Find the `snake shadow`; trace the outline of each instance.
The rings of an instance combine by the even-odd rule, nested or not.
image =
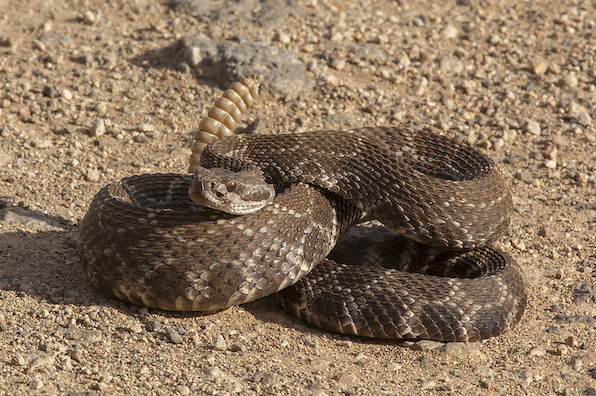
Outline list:
[[[77,229],[76,225],[59,216],[48,215],[38,211],[15,207],[0,208],[0,223],[5,223],[9,229],[17,229],[13,232],[0,233],[0,293],[7,291],[15,291],[21,296],[29,296],[39,301],[46,301],[50,303],[85,303],[77,296],[84,296],[87,287],[92,286],[86,282],[76,254]]]
[[[83,307],[98,306],[110,306],[128,314],[137,314],[139,309],[105,296],[95,289],[84,272],[77,253],[78,233],[78,225],[62,217],[15,206],[0,205],[0,225],[6,225],[8,229],[17,229],[13,231],[0,233],[0,297],[4,297],[9,292],[13,292],[19,297],[32,299],[40,303],[44,302],[59,305],[71,305]],[[4,299],[0,299],[0,311],[9,310],[3,304]]]

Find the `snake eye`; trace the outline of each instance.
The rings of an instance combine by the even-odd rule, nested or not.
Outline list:
[[[228,192],[234,192],[236,190],[237,186],[235,182],[233,181],[231,181],[227,183],[226,186]]]

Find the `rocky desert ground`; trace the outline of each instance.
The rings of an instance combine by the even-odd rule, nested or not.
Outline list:
[[[195,394],[220,395],[400,395],[423,394],[485,395],[596,395],[596,25],[596,2],[583,0],[492,1],[484,0],[413,1],[255,0],[222,1],[76,0],[0,0],[0,394],[149,395]],[[212,315],[170,313],[132,306],[105,297],[87,281],[76,253],[77,227],[95,193],[108,182],[136,173],[185,172],[193,134],[210,105],[239,75],[262,74],[264,94],[246,120],[259,119],[262,133],[406,124],[462,140],[493,157],[512,183],[515,211],[509,232],[497,243],[523,266],[528,287],[529,303],[521,323],[509,333],[480,343],[387,342],[330,334],[297,322],[268,298]]]

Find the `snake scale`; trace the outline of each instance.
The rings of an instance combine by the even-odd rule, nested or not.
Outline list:
[[[446,341],[473,341],[497,335],[514,326],[521,319],[527,299],[521,268],[506,254],[488,246],[507,230],[512,203],[507,184],[492,160],[471,148],[435,134],[398,127],[369,127],[343,131],[323,131],[276,135],[234,135],[215,140],[205,147],[199,160],[204,168],[224,168],[236,171],[259,168],[266,182],[275,186],[277,193],[272,203],[255,212],[240,217],[198,205],[188,197],[193,176],[180,174],[147,174],[128,177],[105,187],[97,194],[80,225],[79,251],[86,274],[97,288],[123,301],[164,310],[213,312],[275,293],[284,309],[311,324],[334,332],[379,338],[432,339]],[[344,250],[332,250],[341,236],[365,216],[379,220],[391,230],[361,227],[340,242]]]

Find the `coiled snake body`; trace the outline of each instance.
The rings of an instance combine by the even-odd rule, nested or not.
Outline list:
[[[215,141],[204,150],[200,163],[207,168],[222,167],[234,170],[258,167],[268,182],[279,187],[273,203],[250,215],[234,216],[200,206],[187,197],[192,176],[173,174],[137,175],[106,186],[97,194],[80,226],[79,250],[86,273],[94,284],[104,292],[131,303],[166,310],[215,311],[265,296],[294,285],[277,295],[285,309],[316,326],[343,333],[382,338],[424,338],[442,340],[470,341],[497,335],[518,323],[526,303],[523,277],[517,265],[506,254],[485,246],[504,233],[508,225],[511,199],[504,180],[490,159],[470,148],[438,135],[399,128],[374,127],[347,131],[326,131],[286,135],[235,135]],[[363,252],[362,261],[374,261],[375,265],[356,266],[351,254],[343,254],[346,264],[337,264],[325,258],[342,234],[362,218],[364,212],[410,240],[385,232],[370,237],[368,229],[363,240],[377,242],[371,250],[366,243],[350,241],[347,246]]]

